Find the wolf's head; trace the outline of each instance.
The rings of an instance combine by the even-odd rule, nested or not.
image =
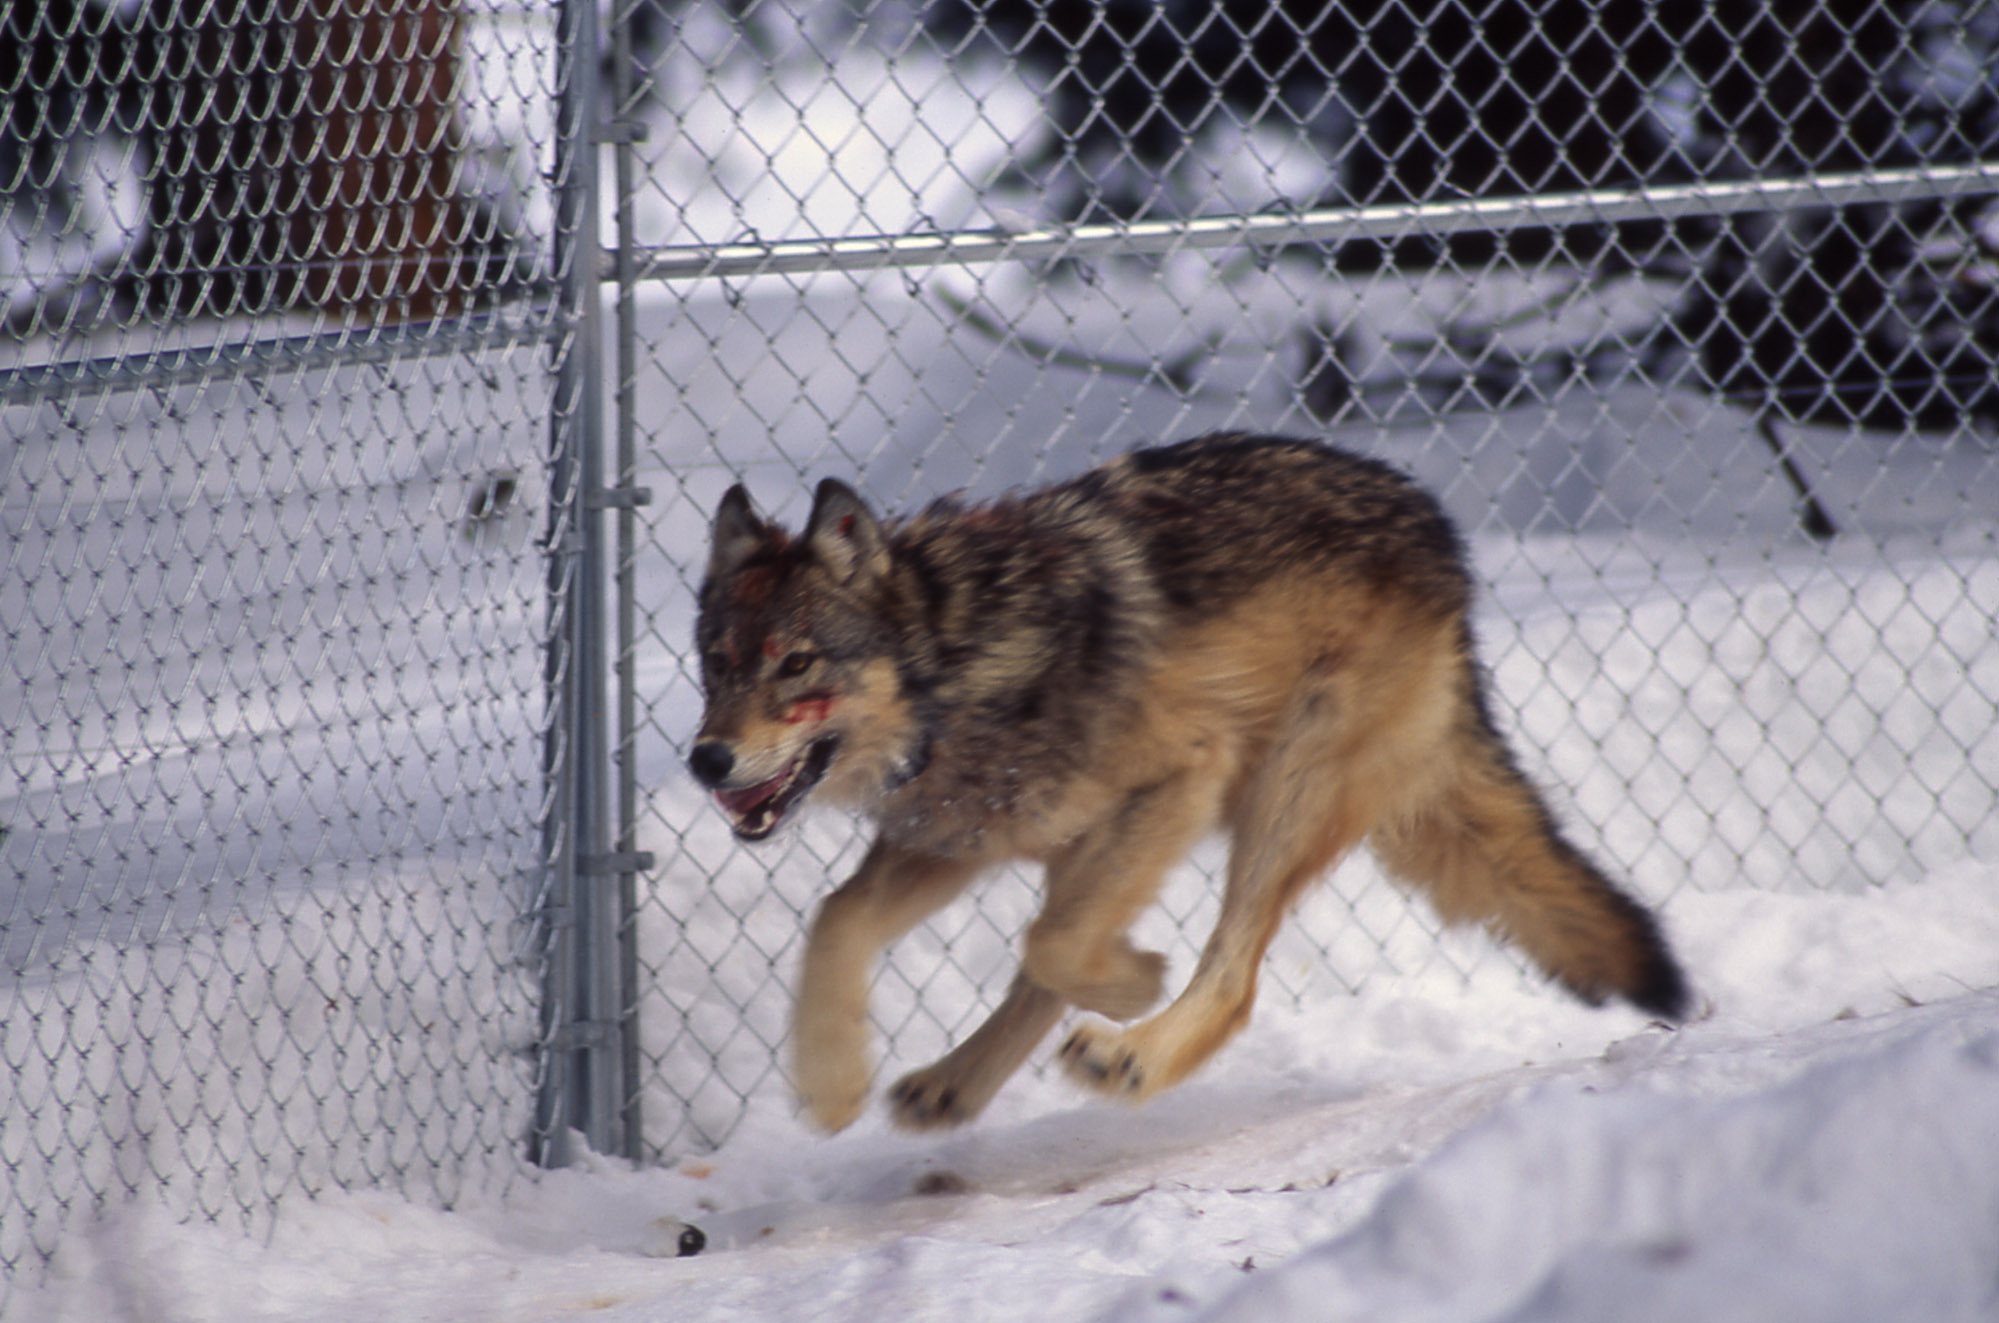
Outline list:
[[[710,561],[701,592],[696,638],[706,701],[704,716],[688,761],[694,777],[710,790],[740,839],[766,837],[814,790],[846,803],[865,804],[913,773],[920,758],[921,730],[904,696],[897,660],[899,634],[888,591],[891,560],[887,533],[856,493],[830,478],[820,485],[805,531],[796,537],[757,516],[740,484],[725,494],[713,519]]]

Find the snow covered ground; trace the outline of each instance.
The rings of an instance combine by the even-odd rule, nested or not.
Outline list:
[[[721,1151],[650,1171],[604,1161],[450,1214],[369,1192],[286,1203],[268,1244],[131,1205],[64,1243],[47,1287],[21,1293],[8,1315],[25,1320],[472,1320],[837,1319],[1991,1319],[1999,1305],[1999,967],[1999,868],[1971,865],[1855,897],[1685,893],[1666,913],[1709,1002],[1701,1021],[1670,1033],[1622,1012],[1589,1012],[1497,970],[1466,985],[1447,973],[1293,1011],[1270,1007],[1205,1075],[1138,1112],[1080,1100],[1054,1079],[1022,1079],[980,1126],[942,1138],[903,1138],[872,1120],[833,1140],[806,1134],[773,1099]],[[707,1230],[707,1254],[674,1259],[680,1218]]]

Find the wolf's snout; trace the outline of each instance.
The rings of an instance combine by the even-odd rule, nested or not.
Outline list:
[[[708,740],[696,744],[688,757],[688,766],[694,777],[705,787],[716,788],[729,777],[734,765],[734,755],[728,744],[717,740]]]

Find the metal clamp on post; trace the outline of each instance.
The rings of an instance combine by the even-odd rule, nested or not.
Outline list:
[[[595,510],[618,509],[632,509],[650,506],[653,500],[653,491],[649,487],[604,488],[589,493],[588,508]]]
[[[553,1051],[581,1051],[605,1049],[616,1045],[623,1028],[618,1022],[599,1020],[572,1020],[559,1027],[554,1034],[549,1045]]]
[[[606,121],[598,125],[592,135],[592,140],[599,145],[630,145],[647,142],[649,138],[649,127],[642,119],[621,118]]]
[[[612,853],[580,857],[577,861],[577,871],[579,875],[592,877],[619,876],[649,872],[656,866],[656,857],[650,851]]]

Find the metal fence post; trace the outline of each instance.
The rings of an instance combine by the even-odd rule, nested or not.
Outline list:
[[[624,1157],[637,1162],[643,1157],[639,1046],[636,1019],[639,998],[637,932],[637,874],[653,865],[652,857],[637,850],[638,782],[636,751],[638,720],[635,684],[636,615],[635,594],[636,508],[651,503],[651,490],[633,484],[637,464],[635,383],[638,367],[634,298],[638,247],[634,209],[636,166],[633,144],[643,139],[643,121],[630,116],[634,95],[633,4],[628,0],[616,7],[611,24],[610,111],[603,133],[614,145],[616,245],[613,272],[616,284],[615,418],[614,489],[604,493],[604,502],[614,510],[615,534],[613,584],[616,595],[613,658],[617,694],[611,752],[615,770],[615,821],[612,840],[616,890],[623,1095],[619,1107]]]
[[[603,431],[598,230],[598,18],[595,0],[563,0],[558,24],[558,108],[555,177],[557,202],[553,265],[568,333],[560,342],[550,446],[549,576],[552,615],[547,670],[550,722],[546,760],[552,792],[546,839],[550,920],[544,980],[543,1060],[533,1157],[548,1166],[568,1161],[567,1134],[577,1130],[596,1152],[623,1153],[623,976],[620,970],[620,904],[605,882],[618,865],[605,848],[606,700],[603,609],[604,555],[599,529]]]

